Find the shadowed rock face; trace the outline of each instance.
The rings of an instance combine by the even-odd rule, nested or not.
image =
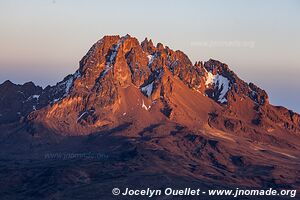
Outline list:
[[[16,85],[9,81],[6,81],[0,85],[1,100],[0,103],[0,123],[7,123],[14,122],[26,116],[31,112],[36,109],[41,108],[39,105],[39,97],[42,92],[42,88],[34,85],[32,82],[26,83],[23,85]]]
[[[2,132],[0,136],[1,157],[16,163],[8,171],[25,165],[14,177],[19,177],[15,184],[7,187],[12,194],[16,192],[22,194],[25,199],[37,191],[35,187],[47,188],[45,192],[54,198],[73,197],[71,183],[74,187],[87,186],[80,191],[84,194],[93,187],[103,187],[99,194],[103,196],[106,189],[111,189],[103,186],[117,181],[124,181],[134,185],[137,179],[146,177],[145,184],[158,184],[159,174],[165,174],[160,185],[169,184],[175,179],[179,184],[186,185],[192,180],[204,187],[215,185],[233,187],[239,186],[258,187],[288,187],[299,188],[299,175],[300,115],[283,107],[274,106],[269,103],[267,93],[254,84],[243,82],[226,64],[213,60],[192,64],[187,55],[178,50],[174,51],[160,43],[155,46],[147,37],[141,44],[136,38],[127,35],[122,37],[118,36],[106,36],[94,44],[80,62],[78,70],[54,86],[49,86],[43,89],[31,83],[17,85],[7,81],[0,85],[0,124]],[[41,160],[44,154],[56,151],[61,152],[99,152],[110,155],[109,161],[56,160],[54,164],[47,160]],[[32,166],[37,174],[26,186],[27,193],[15,187],[27,183],[26,177],[31,176],[25,171]],[[27,160],[34,159],[33,165],[28,164]],[[44,180],[47,175],[52,177],[51,181]],[[64,172],[57,170],[62,165]],[[0,176],[5,177],[7,173],[2,172]],[[43,166],[51,166],[43,171]],[[52,193],[56,190],[63,191],[58,193]],[[44,195],[39,193],[36,198]]]

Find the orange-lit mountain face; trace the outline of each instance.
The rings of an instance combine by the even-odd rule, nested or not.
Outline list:
[[[30,118],[41,123],[60,134],[77,135],[87,134],[110,127],[114,127],[129,121],[142,127],[149,124],[162,121],[178,123],[196,130],[202,129],[206,127],[213,127],[226,132],[261,132],[268,133],[285,132],[298,133],[300,129],[300,119],[298,114],[284,108],[270,105],[266,92],[253,84],[248,84],[243,81],[223,63],[213,60],[205,62],[197,62],[193,65],[187,56],[182,51],[174,51],[159,43],[155,46],[146,39],[140,44],[136,38],[127,35],[123,37],[115,36],[106,36],[93,45],[89,51],[80,62],[80,67],[74,74],[66,77],[63,81],[52,87],[48,87],[44,90],[29,83],[19,86],[6,82],[1,85],[2,94],[1,117],[1,122],[18,120],[21,116],[25,117],[32,111]],[[14,115],[10,120],[5,120],[7,116]],[[18,101],[17,106],[12,103]]]
[[[8,152],[23,151],[25,155],[28,151],[48,152],[55,148],[62,148],[68,151],[87,149],[91,151],[104,151],[115,156],[110,163],[111,169],[105,169],[108,174],[113,170],[138,177],[148,174],[165,174],[170,179],[179,180],[186,185],[186,179],[208,184],[258,187],[262,186],[283,187],[299,187],[300,160],[299,156],[300,142],[300,115],[283,107],[273,106],[269,102],[267,93],[252,83],[247,83],[242,80],[225,64],[215,60],[192,63],[184,53],[178,50],[174,51],[160,43],[154,46],[151,40],[146,39],[141,43],[135,38],[127,35],[123,37],[117,36],[106,36],[94,44],[80,62],[79,69],[54,86],[49,86],[43,89],[31,83],[16,85],[8,81],[0,85],[1,100],[0,105],[0,122],[3,132],[1,136],[4,148],[11,147],[5,141],[18,144]],[[83,170],[91,184],[101,184],[91,179],[94,165],[90,168],[81,169],[82,162],[79,162],[79,167],[73,169],[71,164],[67,166],[76,172]],[[120,164],[134,170],[125,171],[113,166]],[[66,176],[54,172],[54,176]],[[66,177],[66,182],[71,181]]]

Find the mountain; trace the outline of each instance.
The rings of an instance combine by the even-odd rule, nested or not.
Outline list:
[[[74,197],[69,184],[73,184],[84,194],[93,187],[104,187],[104,183],[112,184],[116,181],[136,185],[136,180],[142,178],[146,183],[164,186],[174,181],[179,185],[193,184],[208,188],[213,186],[230,187],[256,187],[299,188],[300,160],[299,156],[300,142],[300,115],[284,107],[271,105],[266,92],[254,84],[244,82],[224,63],[211,59],[206,62],[197,62],[193,64],[182,51],[175,51],[160,43],[154,46],[152,41],[147,39],[140,43],[136,38],[127,35],[122,37],[118,36],[105,36],[93,45],[79,63],[79,69],[54,86],[49,86],[44,89],[31,83],[19,85],[6,81],[0,85],[1,100],[0,105],[1,149],[3,158],[16,163],[6,172],[0,173],[1,177],[7,176],[10,170],[23,166],[18,173],[11,175],[17,179],[16,184],[7,187],[11,194],[17,192],[28,197],[43,188],[42,198],[58,197]],[[97,162],[77,160],[49,162],[41,159],[48,152],[101,152],[111,157],[106,166],[103,160]],[[27,183],[25,170],[38,172],[36,178]],[[100,190],[100,195],[107,195],[106,199],[111,197],[110,187]],[[16,186],[26,183],[25,190],[21,190]],[[50,173],[52,178],[50,182],[44,178]],[[65,174],[58,170],[59,165],[65,169]],[[45,172],[40,166],[50,166]],[[31,160],[31,165],[26,160]]]
[[[247,83],[242,80],[223,63],[215,60],[210,60],[206,62],[197,62],[193,65],[187,56],[182,51],[174,51],[160,43],[155,47],[151,41],[146,39],[140,44],[136,38],[127,35],[123,37],[115,36],[106,36],[93,45],[89,51],[80,62],[79,68],[73,75],[69,75],[57,85],[43,89],[29,82],[22,85],[15,85],[8,81],[1,84],[0,90],[3,95],[0,106],[1,122],[12,122],[28,115],[34,121],[40,122],[51,129],[62,134],[76,135],[87,134],[100,130],[104,127],[115,127],[127,120],[143,125],[162,120],[169,120],[180,124],[197,128],[208,126],[217,128],[221,130],[237,132],[280,132],[284,131],[299,133],[300,127],[300,121],[299,114],[285,108],[270,105],[267,93],[252,83]],[[142,116],[150,119],[140,121]]]

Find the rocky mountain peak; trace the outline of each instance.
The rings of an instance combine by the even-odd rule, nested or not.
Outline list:
[[[155,45],[154,47],[152,40],[150,39],[149,41],[148,38],[144,38],[146,39],[141,43],[141,46],[143,50],[144,51],[150,54],[150,55],[154,53],[156,50]]]
[[[224,115],[237,116],[247,123],[268,127],[273,123],[274,119],[284,119],[287,124],[280,127],[289,127],[295,131],[299,128],[297,115],[272,107],[269,103],[267,93],[252,83],[246,83],[241,79],[224,63],[211,59],[206,62],[197,61],[194,65],[185,53],[179,50],[175,51],[160,43],[154,46],[152,41],[147,39],[140,43],[137,39],[129,35],[121,36],[105,36],[94,44],[80,61],[78,70],[74,73],[65,77],[62,81],[53,86],[49,86],[44,89],[36,86],[32,83],[27,83],[22,86],[17,86],[7,80],[0,86],[0,90],[9,87],[14,88],[12,93],[17,94],[20,87],[25,95],[19,101],[26,102],[31,102],[22,113],[22,117],[32,113],[31,118],[58,132],[73,133],[88,133],[102,127],[114,126],[125,120],[124,115],[129,116],[138,123],[142,123],[140,115],[147,115],[148,122],[160,119],[174,120],[178,123],[182,123],[187,125],[195,120],[201,120],[204,124],[195,122],[199,128],[204,125],[206,121],[210,122],[210,113],[220,112]],[[2,117],[12,110],[5,111],[7,105],[2,103]],[[19,115],[14,114],[10,121],[20,119]],[[11,101],[11,98],[7,96],[5,101]],[[13,113],[19,113],[20,107]],[[29,98],[36,101],[25,101]],[[233,124],[238,122],[228,120]],[[246,115],[243,109],[248,110]]]
[[[9,80],[4,81],[1,85],[1,87],[5,87],[14,86],[14,84]]]

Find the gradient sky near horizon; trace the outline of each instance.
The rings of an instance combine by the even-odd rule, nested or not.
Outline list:
[[[74,72],[78,67],[78,63],[92,45],[94,43],[105,35],[124,35],[128,33],[141,41],[146,37],[151,38],[154,43],[160,42],[175,50],[179,49],[185,52],[193,62],[197,60],[205,61],[212,57],[228,64],[243,80],[253,82],[268,92],[272,104],[285,106],[300,113],[300,0],[267,0],[263,1],[253,0],[230,0],[226,1],[210,0],[201,1],[197,0],[153,0],[149,1],[137,0],[116,0],[112,1],[88,0],[0,0],[0,83],[8,79],[16,83],[23,83],[31,80],[41,86],[52,85],[61,80],[66,75]]]

